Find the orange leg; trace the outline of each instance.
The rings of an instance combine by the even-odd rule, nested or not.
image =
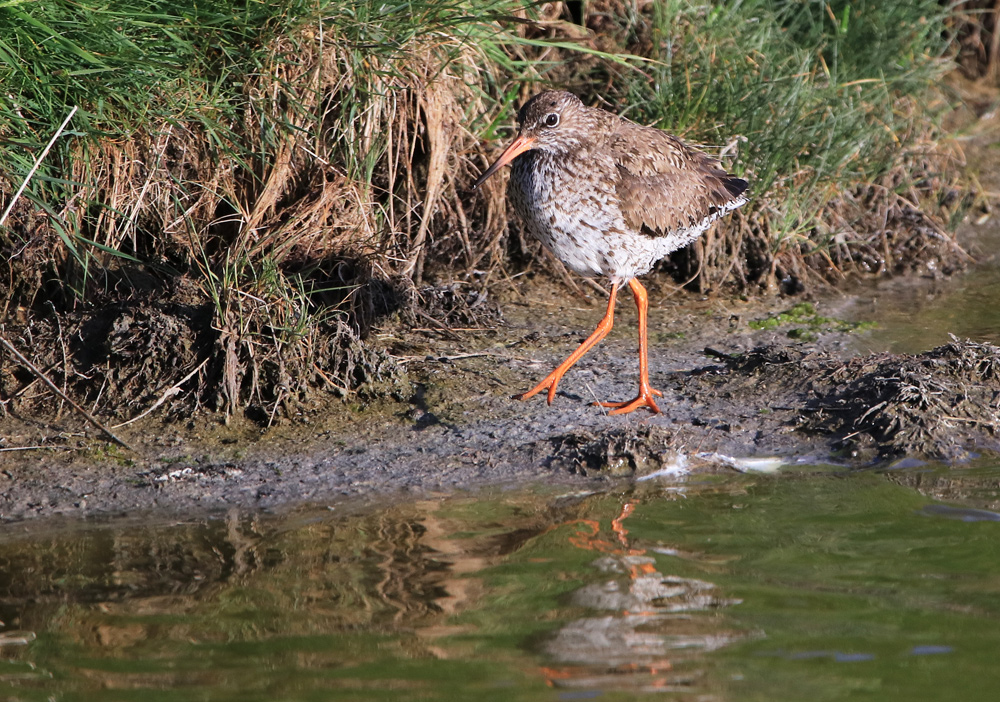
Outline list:
[[[647,290],[635,279],[631,279],[629,283],[638,309],[640,371],[640,384],[638,396],[630,401],[622,402],[595,403],[603,407],[614,408],[609,414],[622,414],[629,413],[640,407],[646,406],[654,413],[660,412],[654,400],[654,396],[662,396],[661,392],[652,388],[649,383],[648,366],[648,327],[647,322],[648,300]]]
[[[614,310],[618,288],[618,283],[612,283],[607,310],[605,314],[594,331],[569,357],[558,366],[535,387],[524,393],[515,395],[513,399],[525,400],[547,388],[547,403],[551,404],[554,400],[558,384],[562,377],[582,356],[607,335],[613,326]]]

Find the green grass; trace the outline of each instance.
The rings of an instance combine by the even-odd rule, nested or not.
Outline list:
[[[498,146],[507,137],[517,107],[537,82],[572,88],[594,103],[609,97],[613,109],[709,146],[731,144],[726,164],[751,180],[753,204],[739,221],[732,217],[698,268],[701,276],[743,288],[766,286],[805,269],[892,268],[871,229],[882,226],[922,173],[911,161],[933,124],[920,103],[945,66],[947,9],[930,0],[907,2],[751,0],[698,4],[661,0],[639,15],[626,2],[589,16],[593,41],[557,22],[558,7],[512,1],[279,0],[275,2],[20,2],[0,2],[0,204],[5,205],[71,107],[80,109],[0,231],[0,324],[20,306],[31,310],[100,308],[151,285],[168,287],[181,278],[194,281],[213,313],[215,378],[228,377],[225,406],[277,402],[279,393],[260,389],[316,364],[316,334],[340,333],[344,320],[363,332],[373,318],[370,283],[457,277],[518,262],[517,237],[506,237],[506,210],[498,183],[474,197],[466,189],[485,164],[484,141]],[[253,369],[263,358],[274,362],[269,372]],[[338,382],[349,388],[357,383],[338,370]],[[306,394],[311,380],[289,391]]]
[[[908,2],[792,2],[784,0],[747,0],[700,5],[678,2],[656,3],[649,31],[655,63],[645,69],[653,80],[639,81],[623,75],[620,91],[631,118],[668,129],[705,144],[730,145],[736,156],[730,162],[735,172],[748,176],[756,209],[754,224],[768,231],[762,243],[774,259],[793,247],[802,255],[831,250],[835,235],[846,232],[849,241],[861,237],[851,227],[864,211],[844,212],[842,193],[874,184],[904,162],[904,155],[926,138],[933,115],[916,105],[950,65],[945,58],[949,45],[943,30],[950,11],[935,0]],[[906,193],[915,179],[903,178],[893,189]]]
[[[921,95],[947,65],[941,58],[948,47],[941,31],[947,11],[933,0],[910,2],[793,2],[769,0],[752,0],[715,5],[710,11],[684,3],[657,3],[653,21],[653,41],[662,47],[655,55],[662,62],[647,69],[653,73],[653,83],[628,82],[635,116],[663,127],[725,143],[735,135],[745,137],[736,166],[754,175],[752,190],[758,197],[795,182],[812,186],[851,185],[872,180],[892,166],[913,119],[896,111],[893,103],[901,97]]]

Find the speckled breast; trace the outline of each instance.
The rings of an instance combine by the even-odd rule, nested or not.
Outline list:
[[[657,239],[630,230],[618,206],[614,183],[591,155],[581,158],[560,158],[538,151],[529,151],[519,156],[513,161],[508,193],[511,204],[530,232],[572,271],[587,276],[606,276],[614,280],[624,281],[647,272],[665,253]],[[605,164],[612,169],[614,164]]]
[[[625,232],[626,225],[614,200],[614,188],[595,176],[593,169],[574,168],[579,161],[569,158],[559,159],[539,151],[529,151],[513,161],[508,194],[515,210],[531,233],[548,248],[571,270],[586,276],[615,275],[614,254],[608,249],[616,235]]]

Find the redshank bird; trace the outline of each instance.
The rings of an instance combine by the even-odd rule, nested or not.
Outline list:
[[[639,393],[627,402],[599,402],[600,406],[612,408],[611,414],[625,414],[644,406],[654,413],[660,412],[653,397],[662,395],[649,383],[647,325],[648,295],[636,277],[648,272],[660,259],[694,241],[717,219],[746,203],[747,181],[726,172],[715,159],[661,130],[637,124],[601,109],[585,106],[578,97],[566,91],[546,91],[530,99],[518,112],[519,135],[471,187],[475,189],[502,167],[511,163],[508,197],[529,231],[570,269],[585,276],[606,276],[611,284],[607,309],[596,329],[573,353],[536,386],[514,398],[525,400],[547,389],[547,401],[551,405],[561,378],[572,365],[606,336],[612,327],[617,293],[622,284],[630,286],[638,311],[639,341]]]

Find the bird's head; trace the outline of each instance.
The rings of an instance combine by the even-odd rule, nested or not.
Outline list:
[[[567,152],[579,146],[591,126],[593,110],[588,110],[576,96],[566,91],[547,91],[537,95],[524,104],[518,115],[519,133],[515,139],[473,185],[471,189],[476,190],[489,177],[523,153],[530,150],[539,150],[555,154]]]

